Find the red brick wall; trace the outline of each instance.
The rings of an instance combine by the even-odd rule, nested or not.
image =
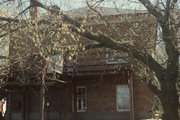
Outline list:
[[[104,79],[100,78],[100,77],[95,78],[79,79],[77,83],[77,85],[82,86],[87,86],[87,95],[88,93],[87,100],[87,108],[89,112],[101,111],[102,112],[111,112],[116,111],[116,86],[122,84],[127,84],[127,79],[122,77],[123,76],[113,76],[112,74],[112,77],[104,77]],[[134,106],[136,117],[139,112],[141,113],[145,113],[152,110],[151,109],[153,104],[153,100],[154,94],[147,88],[146,84],[141,81],[140,80],[140,79],[135,78],[133,82],[134,84]]]
[[[105,76],[103,77],[99,76],[91,78],[88,78],[88,77],[85,79],[81,78],[77,79],[77,86],[86,86],[87,88],[87,111],[90,112],[115,112],[116,110],[116,86],[120,84],[127,84],[127,79],[125,76],[121,75],[113,75],[111,76]]]
[[[88,112],[112,112],[116,111],[116,92],[115,94],[116,89],[115,85],[101,85],[96,87],[90,86],[89,85],[87,89],[88,94],[87,101],[88,99],[87,109],[88,107]]]
[[[154,17],[147,15],[149,14],[139,14],[138,16],[134,15],[129,15],[129,18],[126,18],[127,17],[126,15],[122,16],[116,16],[114,19],[111,15],[110,17],[112,17],[108,19],[111,24],[114,28],[112,28],[106,25],[100,20],[98,21],[89,19],[89,21],[87,20],[87,26],[85,22],[85,27],[92,29],[93,32],[98,33],[98,32],[111,38],[117,41],[131,41],[131,42],[134,46],[140,50],[144,51],[144,49],[151,51],[154,49],[154,42],[156,38],[156,20],[152,18]],[[79,66],[84,65],[88,65],[97,64],[102,65],[106,63],[106,54],[108,53],[112,53],[112,50],[110,50],[99,48],[101,49],[91,49],[87,51],[87,53],[84,52],[79,54],[77,62]],[[82,37],[80,37],[80,41],[84,46],[86,45],[95,43],[95,42],[86,38]],[[125,22],[124,20],[124,16],[127,20]],[[89,26],[88,23],[88,22],[92,23]],[[138,17],[136,21],[135,18]]]
[[[48,88],[48,89],[46,93],[46,103],[48,102],[50,103],[49,108],[50,111],[53,112],[71,112],[72,110],[72,94],[71,87],[69,86],[63,85],[61,86],[55,87],[53,86]]]
[[[117,112],[116,107],[116,87],[117,85],[121,85],[128,84],[128,80],[126,75],[124,74],[112,74],[114,75],[94,76],[88,76],[76,77],[74,80],[76,81],[76,85],[79,86],[86,86],[87,90],[87,110],[86,114],[89,113],[108,113]],[[47,87],[46,96],[46,103],[48,102],[50,103],[49,110],[50,112],[59,113],[65,113],[72,112],[73,107],[72,106],[73,101],[72,98],[72,88],[71,84],[66,85],[64,84],[56,84],[56,85],[49,87]],[[145,84],[138,79],[134,79],[134,99],[135,117],[139,116],[140,112],[144,114],[151,110],[152,105],[153,95],[147,88]],[[34,93],[32,89],[29,89],[26,94],[27,98],[26,105],[26,111],[29,113],[38,113],[39,111],[39,96]],[[23,102],[23,93],[21,92],[16,92],[16,95],[14,92],[14,96],[12,100],[12,101],[17,100],[19,100]],[[18,110],[14,109],[11,111],[16,112],[22,112],[23,109]],[[33,90],[36,90],[38,94],[39,93],[37,88]],[[46,112],[47,110],[47,105],[46,107]]]
[[[140,113],[151,111],[152,109],[153,102],[154,96],[154,95],[149,89],[146,84],[142,81],[140,81],[140,79],[135,78],[134,81],[134,102],[135,114],[139,113],[142,112]]]

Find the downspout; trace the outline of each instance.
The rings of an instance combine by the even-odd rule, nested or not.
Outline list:
[[[130,78],[129,76],[130,86],[131,102],[131,107],[130,120],[134,120],[135,119],[134,116],[135,118],[134,111],[134,91],[133,82],[134,76],[132,68],[129,70]]]

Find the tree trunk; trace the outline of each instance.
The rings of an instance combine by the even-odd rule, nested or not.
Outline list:
[[[44,85],[41,86],[41,90],[40,103],[40,120],[45,120],[45,90]]]
[[[161,93],[159,97],[160,97],[161,105],[162,103],[163,111],[162,120],[179,120],[178,117],[179,119],[178,110],[178,92],[176,87],[176,83],[174,82],[172,81],[174,80],[163,80],[166,81],[162,83],[161,86]]]

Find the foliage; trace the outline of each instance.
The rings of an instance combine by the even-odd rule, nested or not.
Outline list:
[[[95,9],[98,5],[104,2],[104,0],[100,1],[92,0],[86,2],[89,8],[96,13],[100,17],[96,17],[104,20],[104,26],[107,27],[110,32],[102,32],[92,27],[88,28],[82,23],[78,20],[70,17],[66,15],[56,6],[48,6],[36,0],[30,0],[30,5],[17,15],[19,18],[0,17],[0,20],[6,22],[0,28],[7,32],[1,34],[1,37],[8,36],[12,41],[11,48],[15,47],[10,54],[13,53],[10,57],[10,61],[21,61],[25,58],[29,57],[34,54],[39,55],[45,59],[48,59],[50,56],[58,53],[63,54],[72,52],[59,46],[63,46],[72,43],[76,43],[78,49],[81,50],[83,46],[85,49],[100,48],[104,47],[115,51],[115,52],[127,52],[131,60],[136,62],[140,69],[139,70],[142,75],[146,80],[150,89],[158,96],[161,102],[163,108],[163,112],[162,120],[177,120],[179,116],[178,115],[178,99],[177,84],[179,80],[179,44],[178,40],[180,21],[179,13],[178,8],[178,0],[167,0],[163,1],[159,0],[154,2],[147,0],[138,0],[147,9],[151,16],[150,19],[153,16],[157,23],[156,25],[160,27],[161,34],[158,33],[159,37],[155,41],[151,38],[154,33],[153,26],[152,29],[148,26],[151,21],[146,20],[145,22],[139,23],[138,22],[130,26],[127,33],[120,32],[116,29],[116,25],[110,23],[107,18],[102,16],[100,12]],[[37,19],[34,15],[37,10],[32,7],[39,7],[47,11],[53,15],[46,19]],[[24,19],[22,14],[29,9],[31,9],[30,13],[32,18]],[[80,40],[83,39],[88,41],[92,41],[91,44],[81,44]],[[136,41],[138,43],[126,42],[127,38],[131,40]],[[113,38],[114,34],[120,37]],[[159,56],[162,52],[165,56]],[[158,47],[163,47],[159,49],[155,49]],[[85,23],[89,20],[85,19]],[[3,1],[6,2],[12,2],[10,1]],[[100,23],[99,19],[96,20]],[[146,16],[144,16],[140,19],[142,19]],[[23,48],[19,46],[25,46]],[[147,33],[150,31],[150,34]],[[160,52],[158,51],[163,50]]]

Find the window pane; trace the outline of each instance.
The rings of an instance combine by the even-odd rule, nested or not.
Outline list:
[[[130,94],[128,86],[117,86],[117,110],[130,110]]]
[[[77,89],[77,111],[82,112],[86,110],[86,88],[84,87],[80,87],[78,88]]]

